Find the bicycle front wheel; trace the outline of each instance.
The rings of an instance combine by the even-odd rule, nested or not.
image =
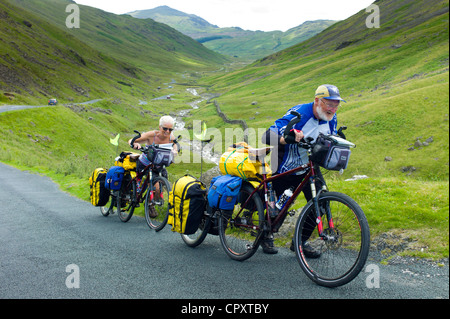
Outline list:
[[[235,260],[242,261],[251,257],[257,250],[262,236],[259,234],[263,231],[264,215],[264,209],[260,196],[256,193],[251,196],[254,189],[250,184],[243,184],[238,197],[238,201],[233,211],[222,211],[219,215],[219,235],[222,246],[229,257]]]
[[[370,245],[370,236],[368,222],[362,210],[356,202],[345,194],[334,192],[325,192],[318,197],[318,204],[323,225],[322,237],[317,231],[316,210],[313,201],[309,201],[303,210],[297,222],[295,231],[294,240],[296,255],[302,269],[310,279],[320,285],[328,287],[335,287],[347,284],[357,276],[364,266],[368,256]]]
[[[128,222],[131,218],[134,212],[136,199],[136,180],[131,180],[128,182],[123,182],[121,189],[117,192],[116,203],[117,207],[117,211],[119,218],[122,222]]]
[[[167,223],[169,214],[169,193],[171,190],[171,186],[168,180],[162,176],[158,176],[152,179],[152,188],[148,190],[146,195],[145,202],[145,218],[148,226],[156,231],[159,231],[163,229]]]

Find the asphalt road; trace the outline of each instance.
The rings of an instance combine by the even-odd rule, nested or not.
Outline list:
[[[127,223],[122,223],[115,214],[104,218],[98,209],[89,203],[73,197],[59,190],[58,186],[46,177],[21,171],[0,163],[0,299],[53,299],[57,298],[88,299],[142,298],[147,299],[179,299],[187,305],[191,299],[196,299],[191,304],[200,305],[208,299],[234,299],[235,303],[247,299],[255,300],[274,299],[290,300],[295,299],[449,299],[449,270],[447,261],[444,266],[408,259],[394,259],[390,265],[381,265],[375,253],[371,253],[367,268],[352,282],[344,286],[332,289],[317,286],[303,274],[293,253],[282,247],[277,255],[265,255],[260,249],[250,260],[239,262],[229,259],[222,250],[218,236],[209,235],[203,244],[194,249],[187,247],[178,234],[172,233],[168,227],[158,233],[149,229],[144,219],[135,216]],[[181,306],[177,305],[173,311],[181,312]]]

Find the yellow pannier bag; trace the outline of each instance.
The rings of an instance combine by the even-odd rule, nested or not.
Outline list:
[[[126,171],[135,171],[136,169],[136,163],[140,155],[140,154],[129,152],[122,152],[119,157],[117,157],[114,164],[117,166],[123,167]]]
[[[172,226],[172,231],[184,234],[192,234],[196,232],[199,226],[206,208],[206,188],[204,184],[191,175],[186,174],[186,175],[176,181],[173,185],[173,187],[169,194],[169,209],[168,224]]]
[[[263,168],[263,162],[249,156],[249,152],[252,148],[244,142],[234,144],[228,148],[228,151],[222,154],[219,163],[219,168],[222,174],[226,175],[227,174],[240,177],[246,181],[257,181],[262,180]],[[269,165],[264,162],[265,170],[268,177],[270,176],[272,172]]]

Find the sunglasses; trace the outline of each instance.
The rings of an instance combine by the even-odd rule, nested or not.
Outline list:
[[[172,128],[162,127],[163,130],[166,131],[172,132],[174,129]]]

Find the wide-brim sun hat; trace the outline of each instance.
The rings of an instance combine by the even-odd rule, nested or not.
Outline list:
[[[318,98],[323,98],[331,100],[337,100],[341,101],[346,102],[345,100],[340,97],[340,94],[338,89],[336,86],[328,84],[323,84],[325,85],[320,85],[317,89],[315,93],[315,97]]]

